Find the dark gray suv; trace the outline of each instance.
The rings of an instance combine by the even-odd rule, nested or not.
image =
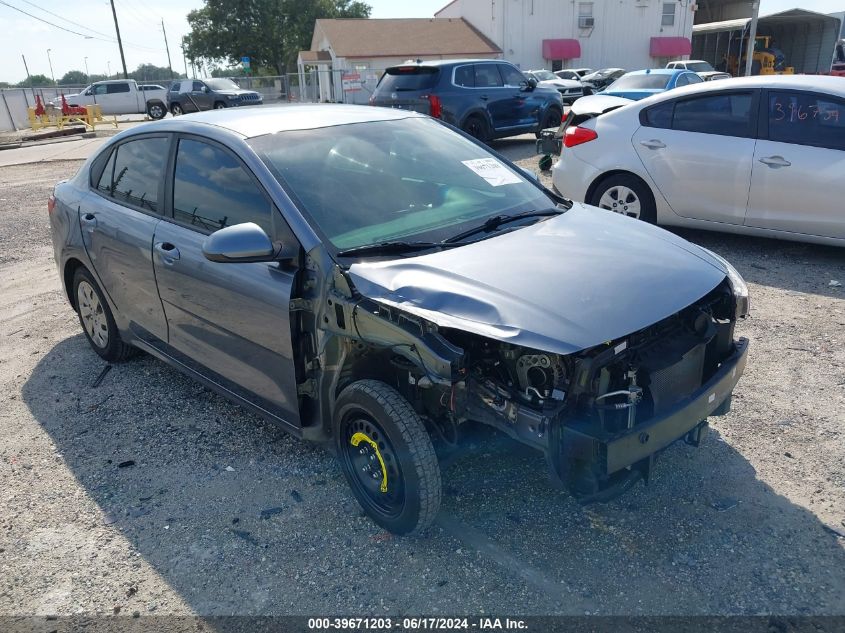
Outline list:
[[[263,101],[263,95],[255,91],[243,89],[230,79],[222,78],[210,79],[189,79],[174,81],[167,93],[168,108],[173,115],[179,115],[185,113],[239,106],[254,105],[261,105]]]
[[[538,133],[543,129],[559,126],[562,118],[563,105],[560,93],[556,89],[538,86],[536,80],[526,78],[514,64],[499,60],[478,59],[417,62],[387,68],[370,100],[370,105],[411,110],[424,113],[453,125],[482,141],[528,133]]]

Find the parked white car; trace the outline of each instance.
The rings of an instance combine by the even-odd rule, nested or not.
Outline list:
[[[101,106],[102,113],[107,115],[130,114],[147,114],[153,119],[161,119],[167,114],[166,97],[166,89],[161,86],[140,86],[133,80],[108,80],[91,84],[79,93],[64,95],[68,105],[73,107],[97,104]],[[50,102],[57,107],[61,107],[61,97]]]
[[[703,80],[708,81],[732,78],[729,73],[715,70],[711,64],[703,60],[679,60],[677,61],[669,62],[665,68],[669,69],[688,70],[697,73]]]
[[[553,184],[564,196],[653,223],[682,226],[845,246],[845,216],[842,212],[845,187],[841,174],[845,172],[845,85],[841,78],[825,76],[757,76],[688,86],[613,109],[566,129],[561,157],[553,168]]]
[[[581,81],[561,79],[550,71],[541,69],[522,72],[529,78],[533,78],[539,85],[556,89],[561,95],[563,102],[571,105],[575,100],[584,95],[584,87]]]

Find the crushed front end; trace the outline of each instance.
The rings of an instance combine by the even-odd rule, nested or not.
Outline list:
[[[545,452],[554,478],[584,502],[611,498],[649,474],[655,455],[679,438],[697,446],[706,430],[706,417],[729,412],[732,392],[744,369],[749,344],[745,339],[733,340],[737,314],[747,312],[747,300],[739,306],[727,280],[708,295],[674,315],[640,331],[575,354],[560,355],[531,350],[458,332],[442,332],[445,337],[465,351],[466,379],[457,384],[457,397],[450,396],[456,418],[481,421]]]

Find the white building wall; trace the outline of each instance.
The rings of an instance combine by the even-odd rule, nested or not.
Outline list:
[[[566,62],[567,67],[620,67],[633,70],[661,65],[667,60],[657,60],[649,56],[650,37],[691,37],[695,5],[689,0],[594,0],[591,7],[596,26],[592,29],[578,29],[579,0],[457,0],[436,14],[436,17],[463,17],[502,48],[504,58],[525,69],[551,68],[551,61],[542,58],[542,39],[578,39],[581,47],[581,58]],[[673,26],[661,26],[664,1],[675,5],[675,19]]]

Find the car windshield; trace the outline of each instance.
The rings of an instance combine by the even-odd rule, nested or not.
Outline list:
[[[691,71],[696,72],[710,72],[715,70],[708,62],[702,61],[698,62],[691,62],[686,63],[686,68]]]
[[[206,85],[213,90],[219,91],[234,90],[240,90],[240,87],[233,81],[229,79],[211,79],[205,81]]]
[[[298,203],[314,228],[339,251],[389,241],[442,241],[497,215],[509,215],[554,207],[556,203],[520,173],[491,155],[487,150],[431,119],[415,117],[405,119],[367,122],[271,134],[251,139],[249,143]]]
[[[559,78],[549,71],[545,70],[539,70],[537,71],[532,71],[539,81],[555,80]]]
[[[672,75],[664,74],[638,74],[636,75],[627,75],[620,78],[610,85],[607,91],[633,90],[642,89],[665,89]]]

